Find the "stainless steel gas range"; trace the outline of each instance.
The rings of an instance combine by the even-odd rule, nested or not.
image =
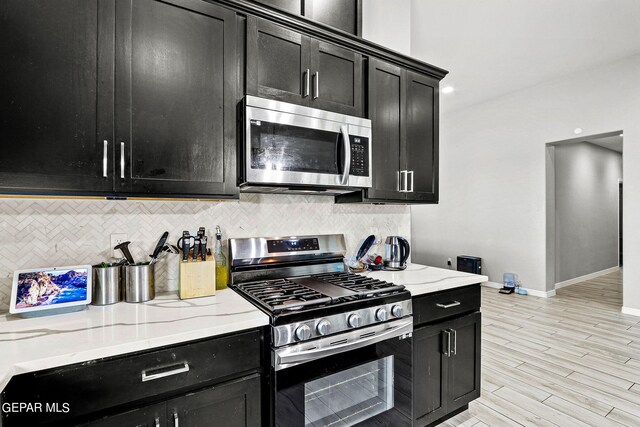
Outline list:
[[[320,235],[265,238],[230,239],[231,286],[270,316],[272,426],[324,426],[381,425],[398,426],[411,425],[412,370],[411,347],[413,323],[410,293],[401,286],[345,271],[344,257],[346,249],[343,235]]]

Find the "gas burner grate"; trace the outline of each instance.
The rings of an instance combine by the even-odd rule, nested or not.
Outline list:
[[[345,272],[343,273],[330,273],[314,275],[313,277],[358,293],[359,298],[365,298],[402,291],[406,288],[402,285],[397,285],[381,280],[353,273]]]
[[[270,310],[274,312],[299,310],[305,307],[321,305],[332,302],[331,298],[317,291],[286,279],[278,279],[269,281],[252,283],[241,285],[238,287],[248,295],[262,304]]]

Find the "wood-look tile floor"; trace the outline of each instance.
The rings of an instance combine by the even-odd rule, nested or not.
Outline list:
[[[470,404],[468,410],[445,422],[441,426],[627,426],[640,427],[640,318],[621,314],[622,298],[621,272],[616,272],[558,290],[556,297],[546,299],[528,296],[498,294],[496,289],[482,288],[482,384],[481,397]]]

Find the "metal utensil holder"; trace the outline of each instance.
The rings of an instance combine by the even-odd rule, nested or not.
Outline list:
[[[126,274],[121,265],[111,264],[104,266],[102,264],[93,266],[92,305],[100,306],[113,304],[122,301],[124,297],[123,276]]]
[[[151,264],[148,262],[129,265],[124,266],[125,274],[125,302],[135,303],[148,301],[155,298],[155,264]]]

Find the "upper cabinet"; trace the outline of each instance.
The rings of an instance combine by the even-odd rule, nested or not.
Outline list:
[[[0,191],[7,193],[182,197],[227,197],[237,195],[235,158],[236,48],[236,21],[234,11],[197,0],[158,1],[154,0],[61,0],[52,4],[35,0],[8,0],[0,3],[0,67],[3,77],[0,86],[5,101],[0,105]]]
[[[107,122],[98,118],[108,114],[114,107],[99,96],[99,81],[104,78],[103,55],[110,55],[106,46],[112,16],[96,1],[61,0],[54,2],[44,2],[37,0],[3,0],[0,5],[0,91],[2,98],[0,105],[0,191],[7,193],[25,193],[58,191],[66,193],[105,191],[111,190],[113,184],[104,174],[112,174],[104,160],[112,147],[111,139],[103,143],[103,132],[108,131]]]
[[[356,116],[362,116],[362,56],[356,52],[318,40],[256,17],[249,17],[247,24],[247,93],[253,95]]]
[[[336,202],[399,203],[438,203],[438,79],[424,75],[373,58],[369,60],[368,97],[369,117],[372,121],[372,159],[373,187],[359,192],[336,197]]]
[[[362,34],[362,0],[256,0],[259,2],[292,14],[305,16],[313,20],[332,27],[360,37]]]
[[[137,194],[177,194],[223,195],[236,193],[235,141],[236,25],[235,12],[201,1],[176,1],[175,4],[157,0],[119,0],[116,7],[115,118],[117,160],[115,171],[116,191]]]

